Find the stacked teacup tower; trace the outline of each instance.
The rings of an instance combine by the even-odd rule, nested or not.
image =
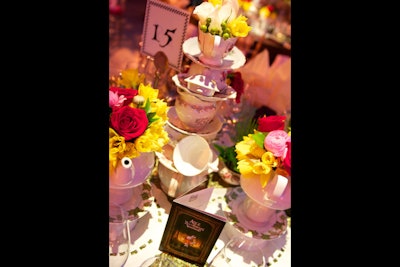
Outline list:
[[[158,172],[162,189],[169,197],[176,198],[207,182],[207,174],[213,171],[218,171],[218,156],[212,148],[212,143],[221,129],[224,122],[219,113],[221,104],[225,101],[236,98],[237,94],[235,90],[226,83],[228,73],[241,67],[245,64],[246,58],[242,51],[236,47],[235,43],[239,37],[245,37],[251,28],[246,23],[246,18],[238,14],[239,7],[236,0],[224,0],[221,5],[214,6],[211,2],[204,2],[195,8],[194,13],[199,19],[198,36],[187,39],[183,44],[183,52],[192,62],[188,71],[176,74],[172,79],[177,88],[177,95],[174,106],[171,106],[168,112],[168,120],[165,127],[170,137],[170,142],[164,148],[162,153],[156,153],[158,160]],[[227,232],[230,237],[240,236],[250,241],[251,247],[262,247],[271,245],[271,249],[275,247],[282,247],[285,243],[284,239],[278,238],[286,234],[288,223],[284,210],[290,207],[290,185],[284,176],[276,175],[267,187],[261,189],[257,188],[259,179],[246,180],[240,179],[240,184],[227,191],[225,213],[228,223]],[[206,164],[203,155],[205,150],[212,150],[212,156]],[[263,190],[271,197],[266,200],[259,198]],[[185,163],[194,165],[187,167],[194,172],[186,172]],[[199,166],[195,166],[199,161],[203,162]],[[209,143],[205,146],[202,140]],[[256,185],[248,184],[255,181]],[[235,37],[234,32],[240,33]]]
[[[198,18],[198,36],[188,38],[183,44],[183,53],[192,62],[188,70],[177,74],[171,77],[177,88],[177,95],[174,106],[171,106],[168,112],[168,120],[165,127],[171,140],[162,153],[156,153],[159,160],[158,171],[162,187],[169,197],[177,197],[200,185],[207,180],[207,174],[218,169],[218,157],[210,145],[222,128],[224,121],[223,117],[219,114],[221,104],[225,101],[236,98],[236,91],[226,83],[228,72],[242,67],[246,63],[246,58],[242,51],[234,45],[239,37],[245,37],[251,29],[246,22],[247,18],[239,14],[239,5],[237,0],[226,0],[219,4],[214,4],[206,1],[197,6],[193,12],[193,16]],[[173,158],[176,146],[188,136],[196,136],[204,138],[213,154],[207,167],[191,176],[182,173]],[[201,152],[193,150],[186,154],[197,154]]]

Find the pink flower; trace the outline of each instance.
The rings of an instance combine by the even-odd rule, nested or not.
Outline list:
[[[269,133],[264,140],[264,145],[265,149],[273,153],[275,157],[281,157],[283,160],[286,156],[287,150],[288,152],[287,142],[291,142],[291,138],[288,134],[288,133],[283,130],[276,130],[269,132]]]
[[[118,96],[124,96],[125,100],[123,101],[122,106],[125,106],[130,104],[131,102],[132,104],[133,97],[137,95],[139,90],[128,88],[111,87],[110,86],[109,91],[116,93],[117,93]]]
[[[109,106],[110,108],[121,107],[123,103],[127,98],[124,96],[123,95],[119,96],[117,92],[109,91]]]

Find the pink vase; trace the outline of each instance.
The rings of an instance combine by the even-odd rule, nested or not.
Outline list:
[[[240,180],[240,185],[246,194],[246,197],[242,207],[245,215],[250,219],[258,223],[266,223],[273,214],[278,210],[285,210],[291,208],[291,179],[275,172],[273,172],[268,184],[263,188],[260,181],[259,175],[249,175],[245,176],[241,175]]]

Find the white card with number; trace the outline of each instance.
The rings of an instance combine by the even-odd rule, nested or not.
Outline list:
[[[183,57],[183,51],[182,46],[185,39],[186,33],[190,18],[190,13],[183,9],[177,8],[166,3],[156,0],[148,0],[147,3],[142,37],[143,43],[141,47],[141,53],[153,57],[159,51],[164,52],[168,59],[169,66],[179,71],[180,69]]]

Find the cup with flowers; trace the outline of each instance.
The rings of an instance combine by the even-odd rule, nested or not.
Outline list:
[[[192,14],[198,21],[198,30],[199,28],[198,42],[201,53],[199,59],[204,63],[213,66],[221,66],[223,62],[223,58],[232,50],[238,38],[247,36],[251,29],[247,22],[247,17],[241,14],[238,0],[210,0],[208,1],[204,1],[195,7]]]
[[[286,116],[276,115],[264,116],[258,118],[257,124],[253,132],[243,137],[242,140],[236,143],[235,148],[237,163],[237,167],[240,173],[240,184],[246,194],[253,200],[259,204],[266,207],[278,210],[285,210],[290,208],[291,174],[291,130],[290,123],[286,123]]]
[[[168,107],[166,102],[158,97],[159,90],[149,85],[144,84],[145,75],[139,73],[137,69],[127,69],[122,71],[118,77],[113,80],[109,87],[109,162],[110,182],[113,186],[130,187],[136,186],[144,182],[148,177],[154,167],[155,160],[155,156],[154,152],[161,152],[163,147],[169,142],[168,134],[164,129],[164,125],[166,124]]]

